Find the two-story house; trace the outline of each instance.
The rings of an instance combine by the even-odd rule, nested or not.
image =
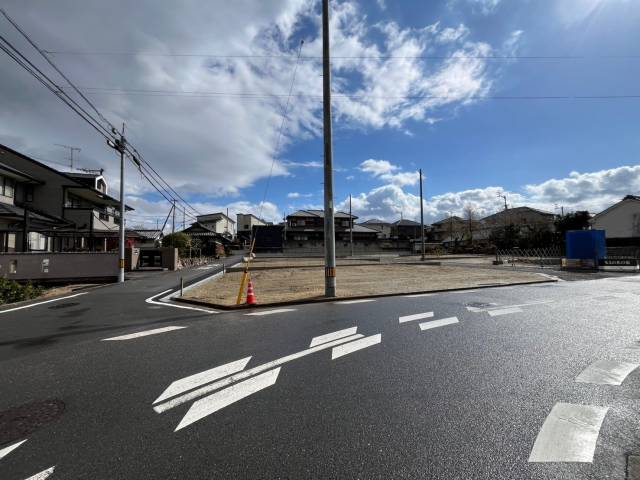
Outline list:
[[[251,238],[254,227],[259,227],[264,226],[271,225],[271,223],[258,218],[254,215],[249,213],[245,214],[239,213],[236,215],[237,221],[237,235],[238,239],[242,242],[248,242]]]
[[[58,171],[38,161],[0,144],[0,162],[6,168],[19,172],[22,178],[13,178],[6,184],[4,199],[12,198],[7,194],[13,194],[13,206],[22,209],[24,219],[20,223],[16,220],[4,232],[6,250],[13,248],[17,251],[39,250],[56,252],[61,251],[107,251],[117,249],[120,217],[119,210],[119,201],[108,195],[106,182],[101,173],[92,174],[66,173]],[[47,225],[36,224],[36,215],[40,223],[47,219]],[[16,231],[22,232],[21,240],[17,239]],[[29,240],[24,240],[25,234]],[[133,209],[127,206],[128,211]]]

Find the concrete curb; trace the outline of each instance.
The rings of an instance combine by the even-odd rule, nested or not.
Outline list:
[[[279,302],[267,303],[256,306],[246,305],[232,306],[224,305],[201,301],[176,297],[172,298],[173,301],[227,311],[249,310],[249,309],[278,307],[331,302],[394,297],[410,295],[433,294],[445,293],[470,290],[479,290],[517,286],[521,286],[550,283],[557,283],[557,280],[550,279],[530,282],[521,282],[496,285],[489,285],[439,290],[405,292],[399,293],[370,295],[334,298],[314,297],[298,300]]]

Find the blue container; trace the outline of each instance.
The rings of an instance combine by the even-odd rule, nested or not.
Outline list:
[[[567,259],[576,260],[593,260],[597,266],[599,260],[606,258],[606,236],[604,230],[582,230],[578,231],[568,231],[566,234],[566,247]]]

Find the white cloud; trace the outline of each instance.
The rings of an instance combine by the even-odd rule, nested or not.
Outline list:
[[[361,163],[360,170],[366,173],[370,173],[374,177],[379,179],[401,187],[403,186],[416,185],[419,180],[419,172],[401,172],[399,167],[390,163],[389,161],[383,160],[368,159]]]
[[[302,194],[298,192],[291,192],[287,194],[287,198],[292,199],[306,198],[310,198],[313,197],[313,194]]]
[[[479,216],[485,216],[503,209],[504,201],[498,194],[506,195],[510,207],[527,206],[554,212],[557,206],[563,206],[566,211],[587,210],[593,213],[601,211],[627,195],[640,193],[640,164],[587,173],[572,172],[569,176],[561,179],[551,179],[544,182],[524,186],[521,192],[515,192],[495,186],[442,194],[426,199],[424,205],[425,221],[432,222],[444,218],[450,214],[462,216],[465,205],[472,205]],[[417,195],[407,192],[399,185],[389,184],[371,190],[353,197],[353,212],[362,218],[380,218],[395,222],[403,214],[405,218],[418,219],[420,203]],[[344,207],[346,200],[339,204]]]
[[[468,28],[464,24],[460,24],[459,26],[455,28],[449,27],[445,28],[441,31],[437,37],[437,41],[440,43],[451,43],[456,42],[462,40],[468,36],[470,32]]]
[[[376,0],[378,5],[381,10],[386,10],[387,6],[386,4],[386,0]]]

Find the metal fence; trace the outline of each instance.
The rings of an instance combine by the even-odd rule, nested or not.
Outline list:
[[[561,247],[548,247],[546,248],[522,249],[517,248],[505,250],[498,250],[496,254],[497,260],[507,263],[514,264],[518,263],[545,266],[555,266],[561,264],[564,253]]]
[[[632,246],[628,246],[624,247],[607,247],[607,259],[633,259],[640,260],[640,247]]]

